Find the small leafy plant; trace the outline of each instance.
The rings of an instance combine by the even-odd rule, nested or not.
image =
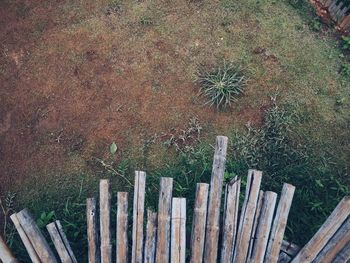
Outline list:
[[[348,49],[349,51],[350,47],[350,36],[342,36],[343,42],[344,40],[343,49]]]
[[[350,77],[350,63],[346,63],[342,65],[341,68],[340,72],[343,76],[348,77]]]
[[[207,98],[206,104],[209,104],[211,106],[215,105],[218,109],[222,109],[232,105],[243,92],[244,88],[247,84],[247,80],[240,67],[235,65],[231,64],[224,63],[223,66],[209,72],[199,73],[197,81],[200,85],[200,93]]]

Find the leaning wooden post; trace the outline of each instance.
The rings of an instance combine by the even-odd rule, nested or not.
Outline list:
[[[349,262],[350,260],[350,242],[348,242],[348,243],[340,252],[335,258],[332,262],[333,263],[340,263]]]
[[[172,203],[171,227],[171,258],[170,263],[185,263],[186,255],[186,198],[173,198]]]
[[[313,263],[332,262],[332,261],[350,241],[350,216],[341,227],[340,227],[336,233],[330,240],[317,256],[313,262]]]
[[[51,223],[46,226],[52,241],[60,258],[62,262],[63,263],[77,263],[77,261],[72,251],[62,227],[62,226],[59,220],[56,221]]]
[[[331,214],[322,226],[313,237],[301,250],[293,260],[292,263],[307,262],[311,262],[315,259],[317,255],[328,242],[348,217],[350,213],[350,197],[344,197]]]
[[[112,254],[111,233],[110,218],[111,202],[110,183],[108,179],[101,179],[100,182],[100,230],[101,252],[101,263],[112,263]]]
[[[128,193],[126,192],[118,192],[117,195],[117,208],[116,231],[116,263],[124,263],[128,262],[127,258],[128,254],[128,238],[127,234],[128,226]]]
[[[203,257],[204,246],[205,236],[205,230],[206,224],[207,210],[208,196],[209,184],[203,183],[197,183],[195,202],[193,216],[192,230],[191,239],[191,256],[190,263],[202,263]]]
[[[254,243],[253,249],[252,251],[251,262],[258,263],[263,263],[269,236],[271,228],[276,204],[277,194],[273,192],[267,191],[264,193],[260,216],[256,233],[256,239]]]
[[[156,240],[157,228],[157,213],[153,212],[152,211],[148,209],[147,212],[147,218],[146,235],[144,253],[144,263],[154,263],[155,259]]]
[[[279,203],[277,209],[271,232],[268,245],[266,252],[265,260],[266,262],[277,263],[282,244],[285,230],[286,229],[287,221],[292,202],[295,190],[295,186],[285,183],[283,186],[281,195]]]
[[[16,212],[10,216],[10,217],[12,221],[15,226],[18,233],[27,251],[30,258],[33,263],[41,263],[41,262],[35,250],[28,237],[24,231],[18,220]]]
[[[222,241],[221,258],[220,263],[232,262],[233,255],[233,251],[235,246],[236,236],[238,221],[238,209],[239,205],[240,185],[240,180],[236,177],[227,184],[226,189],[225,198],[225,202],[223,224],[223,234]]]
[[[100,263],[100,251],[98,247],[98,243],[97,218],[97,214],[96,199],[94,198],[87,198],[86,205],[87,227],[88,250],[88,262],[91,263]]]
[[[172,197],[173,183],[173,179],[171,178],[162,177],[160,183],[159,203],[158,208],[158,222],[157,235],[156,258],[156,263],[162,263],[169,262],[170,242],[170,225],[171,209]]]
[[[144,212],[145,193],[146,177],[146,173],[141,171],[135,171],[135,184],[134,188],[133,207],[133,225],[132,236],[133,240],[132,241],[132,256],[131,263],[142,263],[143,257],[143,234]]]
[[[31,215],[27,209],[23,209],[23,210],[16,214],[19,222],[31,243],[41,261],[47,263],[57,263],[57,261],[52,251],[40,230],[39,229]]]
[[[237,234],[237,238],[233,262],[242,263],[246,262],[248,255],[249,248],[251,235],[258,202],[259,191],[261,183],[262,175],[262,171],[253,170],[249,170],[246,189],[245,193],[245,197],[241,213],[239,226]]]
[[[219,223],[221,200],[222,194],[223,180],[225,169],[226,156],[228,143],[228,138],[224,136],[218,136],[216,139],[216,143],[213,163],[211,179],[210,188],[209,200],[207,221],[206,230],[206,235],[204,255],[204,262],[208,263],[212,263],[217,261],[217,254],[219,234]]]
[[[13,255],[11,251],[5,242],[1,235],[0,236],[0,261],[2,261],[4,263],[17,263],[19,262]]]

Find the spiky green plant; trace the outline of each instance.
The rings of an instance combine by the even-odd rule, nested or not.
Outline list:
[[[200,93],[207,98],[206,104],[209,104],[211,106],[215,105],[218,109],[222,109],[232,105],[243,92],[245,85],[246,87],[247,80],[240,67],[232,64],[223,63],[223,66],[211,71],[198,74],[198,78],[197,80],[200,86]]]

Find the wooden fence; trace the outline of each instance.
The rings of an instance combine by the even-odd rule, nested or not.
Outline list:
[[[160,181],[158,213],[145,208],[146,173],[141,171],[135,172],[132,218],[128,218],[128,192],[117,192],[116,228],[111,225],[111,193],[109,180],[100,180],[100,199],[88,198],[86,205],[88,250],[88,263],[124,263],[128,262],[137,263],[182,263],[186,262],[197,263],[240,263],[313,262],[350,262],[350,198],[345,196],[316,234],[302,249],[283,240],[288,216],[292,203],[295,187],[289,184],[284,183],[279,199],[274,192],[260,190],[263,172],[249,169],[243,202],[240,206],[241,180],[237,176],[224,186],[224,176],[227,147],[227,137],[217,136],[210,185],[205,183],[197,183],[190,242],[186,248],[186,198],[173,197],[173,179],[164,177]],[[25,209],[12,215],[11,218],[33,263],[74,263],[80,260],[76,259],[59,220],[46,225],[56,253],[48,244],[28,210]],[[0,258],[4,263],[17,262],[4,241],[0,238]],[[116,245],[112,247],[112,231],[116,236]],[[132,229],[128,229],[128,221],[133,221]],[[115,254],[116,258],[111,257]]]
[[[332,20],[337,24],[338,29],[339,29],[344,32],[350,32],[350,2],[344,1],[346,0],[318,0],[320,3],[327,11]]]

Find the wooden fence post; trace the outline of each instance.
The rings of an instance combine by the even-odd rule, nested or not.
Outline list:
[[[4,263],[18,263],[17,259],[14,257],[11,251],[5,242],[1,235],[0,236],[0,262],[2,261]]]
[[[333,263],[340,263],[349,262],[350,260],[350,242],[347,243],[347,244],[340,252],[335,258],[332,262]]]
[[[132,244],[132,256],[131,263],[142,263],[143,257],[143,239],[144,209],[145,195],[146,177],[146,173],[142,171],[135,171],[135,184],[134,188],[133,207],[133,224],[132,239],[133,237]]]
[[[118,192],[117,195],[117,204],[116,235],[116,263],[125,263],[129,261],[127,259],[128,255],[128,237],[127,233],[128,227],[128,193],[126,192]]]
[[[263,263],[266,250],[274,214],[277,195],[276,193],[268,191],[264,193],[263,199],[260,216],[258,224],[256,234],[256,238],[253,247],[251,260],[255,263]]]
[[[222,241],[221,258],[220,263],[232,262],[234,249],[236,240],[236,236],[238,224],[238,210],[239,206],[240,184],[240,179],[235,177],[226,185],[225,198],[225,203],[223,221],[223,234]]]
[[[173,182],[173,178],[168,178],[162,177],[160,183],[159,203],[158,208],[158,222],[157,235],[156,258],[156,263],[162,263],[169,262],[170,242],[170,219],[171,215]]]
[[[98,247],[98,241],[97,218],[97,214],[96,199],[94,198],[87,198],[86,206],[87,226],[88,250],[88,262],[91,263],[100,263],[100,251]]]
[[[234,262],[243,263],[247,260],[250,242],[250,238],[252,233],[252,229],[258,203],[258,199],[262,176],[262,172],[255,170],[249,170],[248,174],[247,183],[244,202],[242,208],[239,226],[237,234],[237,238],[234,256]]]
[[[43,235],[40,231],[34,220],[31,215],[27,209],[23,209],[23,210],[16,214],[19,222],[31,243],[41,261],[47,263],[57,263],[57,261],[54,255],[54,254],[48,244]]]
[[[228,138],[224,136],[218,136],[216,139],[216,143],[211,178],[210,189],[208,210],[206,230],[206,234],[204,254],[204,263],[212,263],[217,261],[217,255],[219,234],[220,230],[219,223],[220,215],[220,211],[222,192],[223,182],[223,178],[225,170],[226,157],[228,144]]]
[[[24,231],[18,220],[16,212],[10,216],[10,217],[26,249],[30,258],[33,263],[41,263],[39,258],[35,250],[28,237]]]
[[[154,263],[155,259],[156,240],[157,228],[157,213],[153,212],[152,211],[148,209],[147,212],[147,217],[146,236],[144,256],[145,257],[144,262],[145,263]]]
[[[252,255],[253,245],[254,247],[254,242],[256,239],[256,233],[260,216],[263,200],[264,195],[264,191],[260,190],[259,193],[257,205],[256,212],[254,218],[254,220],[252,230],[251,238],[249,246],[248,254],[247,259],[250,260]]]
[[[205,236],[205,231],[207,214],[208,192],[209,188],[209,184],[203,183],[198,183],[196,187],[196,195],[193,216],[192,228],[191,241],[191,256],[190,263],[202,263],[203,257],[204,246]]]
[[[173,198],[172,203],[171,227],[171,258],[170,263],[185,263],[186,255],[186,198]]]
[[[100,228],[101,262],[104,263],[112,263],[112,254],[111,233],[110,212],[111,198],[110,187],[110,183],[108,179],[101,179],[100,182]]]

